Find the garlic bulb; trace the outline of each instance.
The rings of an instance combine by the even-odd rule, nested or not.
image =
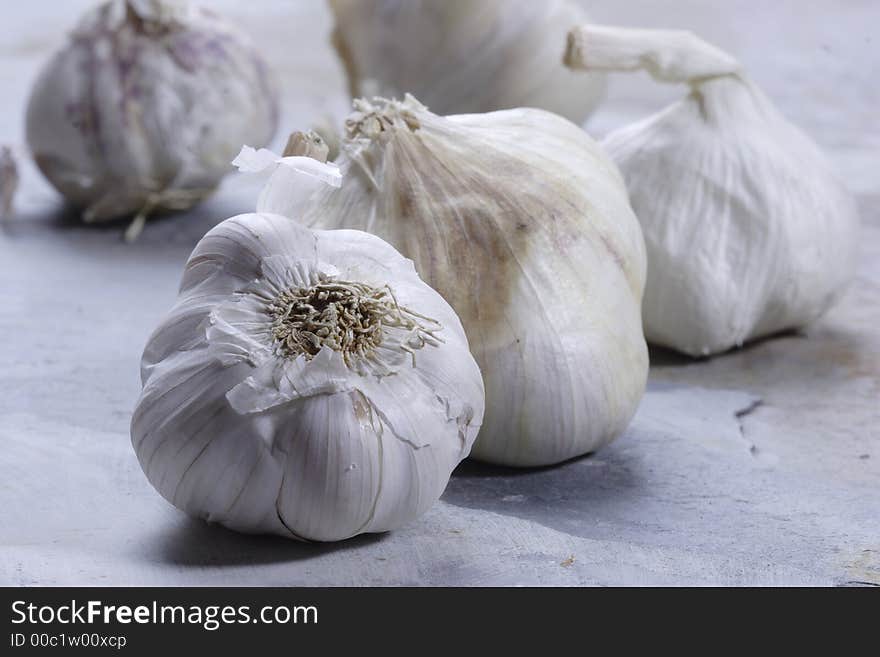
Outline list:
[[[535,107],[552,111],[580,124],[605,93],[604,76],[579,77],[561,65],[564,36],[571,26],[587,20],[581,8],[569,0],[367,0],[328,0],[337,21],[333,41],[347,72],[351,97],[400,97],[410,92],[438,114],[480,112],[519,107]]]
[[[82,209],[85,222],[98,222],[140,212],[128,236],[134,236],[151,210],[187,209],[212,191],[230,170],[229,162],[244,142],[263,146],[273,135],[277,118],[277,100],[273,82],[265,64],[246,37],[216,15],[178,0],[110,0],[88,13],[72,33],[66,45],[51,58],[34,86],[27,111],[27,141],[42,172],[70,203]]]
[[[148,479],[167,500],[188,513],[239,531],[273,533],[301,539],[328,541],[397,528],[425,512],[440,496],[454,467],[468,454],[480,425],[484,403],[481,377],[456,314],[442,298],[418,278],[412,264],[379,238],[357,231],[311,231],[283,216],[249,213],[226,220],[203,237],[187,263],[177,304],[149,339],[142,361],[143,390],[132,420],[132,443]]]
[[[300,186],[298,172],[281,162],[265,189],[257,209],[285,214],[321,228],[355,228],[377,234],[414,260],[421,277],[444,296],[460,316],[486,384],[487,412],[472,455],[484,461],[519,466],[552,464],[599,448],[624,431],[644,391],[648,356],[641,326],[640,305],[645,273],[644,243],[620,174],[604,153],[580,128],[558,116],[540,110],[519,109],[483,114],[438,117],[409,95],[404,101],[356,101],[337,163],[342,171],[341,188]]]
[[[593,71],[645,69],[660,81],[689,83],[690,95],[659,113],[608,135],[603,144],[623,172],[634,208],[644,231],[648,254],[648,278],[642,310],[647,340],[696,356],[721,352],[751,339],[810,324],[833,304],[853,274],[858,219],[855,204],[815,144],[786,120],[756,85],[745,76],[736,60],[686,32],[622,29],[587,25],[572,31],[567,56],[568,65]]]
[[[14,197],[18,187],[19,177],[17,166],[10,147],[2,146],[0,149],[0,220],[8,218],[12,212]]]

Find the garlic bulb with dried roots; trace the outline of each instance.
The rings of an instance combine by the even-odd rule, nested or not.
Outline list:
[[[644,391],[648,362],[639,313],[645,273],[644,243],[620,174],[601,149],[579,127],[554,114],[534,109],[519,109],[480,114],[439,117],[408,95],[404,101],[356,101],[338,159],[343,178],[339,188],[303,186],[295,163],[278,162],[257,208],[282,213],[317,227],[363,229],[388,240],[414,262],[422,278],[440,292],[459,314],[486,384],[486,417],[472,453],[476,458],[495,463],[522,466],[553,464],[597,449],[624,431]]]
[[[132,420],[132,443],[149,482],[170,502],[190,514],[244,532],[272,533],[306,540],[328,541],[397,528],[425,512],[440,497],[455,466],[468,454],[481,423],[484,402],[482,381],[457,315],[439,295],[420,280],[411,263],[378,237],[356,231],[312,231],[278,214],[246,214],[223,221],[201,240],[187,263],[177,303],[148,341],[142,364],[143,390]]]
[[[231,169],[229,162],[244,142],[262,146],[272,138],[277,120],[277,100],[274,82],[265,62],[243,34],[215,14],[178,0],[110,0],[85,15],[65,44],[49,61],[32,90],[27,113],[27,141],[41,171],[71,204],[81,209],[85,222],[98,222],[125,216],[137,215],[128,235],[133,238],[143,225],[143,219],[153,211],[187,209],[212,191]]]
[[[564,50],[562,41],[570,26],[587,20],[582,8],[568,0],[329,0],[337,24],[332,38],[346,71],[352,97],[400,97],[409,92],[439,115],[478,112],[519,107],[534,107],[552,111],[580,124],[604,95],[605,83],[603,75],[579,77],[561,65]]]
[[[647,70],[657,81],[687,83],[691,91],[685,98],[653,116],[610,134],[602,143],[623,172],[634,208],[644,231],[648,254],[648,278],[642,312],[647,340],[697,357],[721,352],[755,338],[807,325],[833,305],[853,275],[858,221],[856,204],[814,142],[786,120],[731,56],[685,32],[625,29],[587,25],[571,31],[567,56],[568,65],[589,71]]]

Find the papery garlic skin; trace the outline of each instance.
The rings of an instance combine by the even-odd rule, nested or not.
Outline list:
[[[783,330],[807,326],[836,302],[854,272],[858,221],[856,204],[814,142],[785,119],[758,87],[744,75],[735,59],[687,33],[588,26],[573,30],[567,58],[572,65],[593,70],[631,70],[644,67],[658,80],[690,83],[690,95],[657,114],[608,135],[603,144],[626,178],[632,204],[642,225],[648,252],[648,276],[642,315],[648,341],[695,356],[712,355]]]
[[[645,273],[644,243],[619,173],[598,145],[573,123],[542,110],[522,109],[446,117],[435,116],[411,96],[402,101],[357,101],[337,163],[343,172],[341,189],[322,187],[315,191],[299,186],[297,173],[282,164],[272,176],[259,205],[323,228],[354,228],[382,236],[413,260],[420,275],[449,301],[460,317],[486,384],[486,417],[471,456],[504,465],[531,466],[552,464],[599,449],[621,433],[629,422],[644,391],[648,361],[639,313]]]
[[[273,76],[247,37],[213,13],[178,0],[109,0],[84,16],[63,47],[50,59],[33,88],[27,111],[27,142],[41,171],[71,204],[82,209],[85,222],[97,222],[151,210],[187,209],[212,192],[224,175],[232,171],[229,162],[244,142],[262,146],[270,140],[277,124],[278,104]]]
[[[482,380],[459,321],[449,304],[418,278],[412,264],[379,238],[357,231],[311,231],[283,216],[247,213],[222,222],[201,240],[187,263],[177,303],[149,340],[141,363],[144,387],[132,420],[132,443],[148,479],[167,500],[188,513],[242,532],[272,533],[305,540],[328,541],[398,528],[425,512],[440,497],[455,466],[468,454],[481,423],[484,402]],[[278,302],[291,290],[355,285],[373,288],[393,314],[399,310],[427,329],[384,327],[379,345],[363,358],[324,343],[296,356],[278,341]],[[326,297],[313,296],[311,302],[317,309]]]
[[[582,8],[568,0],[328,0],[336,21],[333,41],[347,73],[351,97],[400,97],[410,92],[438,115],[481,112],[520,107],[536,107],[557,113],[580,124],[604,96],[605,81],[601,73],[584,79],[561,66],[563,37],[571,26],[588,20]]]

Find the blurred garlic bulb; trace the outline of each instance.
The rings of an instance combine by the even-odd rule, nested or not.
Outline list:
[[[627,425],[644,391],[648,356],[641,328],[640,307],[645,271],[644,243],[620,174],[601,149],[579,127],[551,113],[532,109],[517,109],[484,114],[438,117],[409,95],[404,101],[356,101],[337,163],[342,171],[341,188],[301,186],[298,172],[281,161],[265,189],[257,209],[282,213],[322,228],[357,228],[383,237],[414,261],[421,277],[442,294],[460,316],[486,384],[487,413],[472,455],[484,461],[521,466],[552,464],[597,449],[619,435]]]
[[[648,277],[643,309],[646,338],[651,342],[697,356],[721,352],[749,340],[811,323],[834,303],[853,274],[858,218],[854,202],[814,142],[787,121],[730,56],[685,32],[623,29],[588,25],[570,32],[567,64],[590,71],[646,69],[656,80],[690,84],[690,95],[655,115],[612,133],[602,143],[624,174],[633,206],[644,230],[648,253]]]
[[[415,95],[434,112],[441,115],[524,107],[534,107],[552,111],[580,124],[604,95],[605,83],[603,75],[579,77],[562,66],[563,40],[570,26],[587,20],[582,8],[567,0],[328,0],[337,21],[333,41],[345,67],[352,97],[403,97],[405,92]]]
[[[272,533],[306,540],[328,541],[397,528],[425,512],[440,497],[455,466],[468,454],[480,425],[484,405],[482,381],[456,314],[442,298],[419,279],[411,263],[379,238],[357,231],[311,231],[283,216],[247,213],[222,222],[201,240],[187,263],[177,303],[147,343],[142,362],[143,390],[132,420],[132,443],[149,482],[171,503],[190,514],[244,532]]]
[[[66,45],[51,58],[34,86],[27,111],[27,140],[38,165],[50,182],[76,207],[82,208],[85,222],[97,222],[137,213],[128,237],[136,235],[150,211],[186,209],[210,193],[230,170],[229,162],[244,142],[264,146],[274,133],[277,120],[276,90],[266,65],[247,38],[215,14],[188,4],[183,0],[110,0],[88,13],[72,33]]]

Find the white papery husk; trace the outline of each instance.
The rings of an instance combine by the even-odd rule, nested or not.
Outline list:
[[[69,202],[82,210],[84,220],[98,222],[140,212],[186,209],[210,193],[231,169],[229,162],[243,143],[265,146],[274,134],[278,112],[275,85],[267,66],[246,36],[217,15],[179,0],[110,0],[85,15],[62,48],[48,61],[32,91],[27,112],[27,141],[40,169]]]
[[[357,231],[311,231],[282,215],[247,213],[222,222],[201,240],[187,263],[177,303],[150,338],[142,360],[143,390],[132,420],[132,441],[141,465],[152,485],[171,503],[190,514],[244,532],[263,532],[325,542],[400,527],[426,511],[440,497],[455,466],[468,454],[481,423],[484,402],[482,380],[457,316],[443,298],[419,279],[412,264],[379,238]],[[269,304],[286,289],[328,280],[355,281],[379,288],[388,285],[400,305],[438,322],[440,341],[419,345],[419,336],[400,330],[387,330],[372,358],[347,364],[340,353],[325,345],[312,359],[282,355],[273,336]]]
[[[352,97],[400,97],[410,92],[438,114],[443,115],[532,106],[557,113],[580,124],[604,96],[605,80],[601,74],[582,78],[561,66],[564,37],[571,25],[587,21],[585,11],[569,0],[328,0],[337,21],[333,41],[346,69]]]
[[[485,379],[487,413],[472,455],[480,460],[515,466],[549,465],[596,450],[623,432],[644,392],[648,362],[639,313],[645,273],[644,243],[618,170],[594,141],[570,121],[541,110],[519,109],[480,114],[438,117],[409,95],[404,101],[357,101],[337,163],[344,174],[341,189],[305,187],[295,171],[281,164],[271,177],[259,205],[321,228],[356,228],[381,236],[413,260],[421,277],[444,296],[458,313]]]
[[[648,277],[643,307],[646,338],[650,341],[697,357],[722,352],[747,341],[811,323],[833,305],[854,273],[858,218],[855,203],[815,143],[782,116],[764,93],[743,74],[737,61],[688,33],[586,26],[572,31],[567,59],[571,65],[591,71],[647,69],[657,80],[690,84],[690,95],[660,112],[610,134],[602,143],[623,172],[633,205],[644,232],[648,253]]]

